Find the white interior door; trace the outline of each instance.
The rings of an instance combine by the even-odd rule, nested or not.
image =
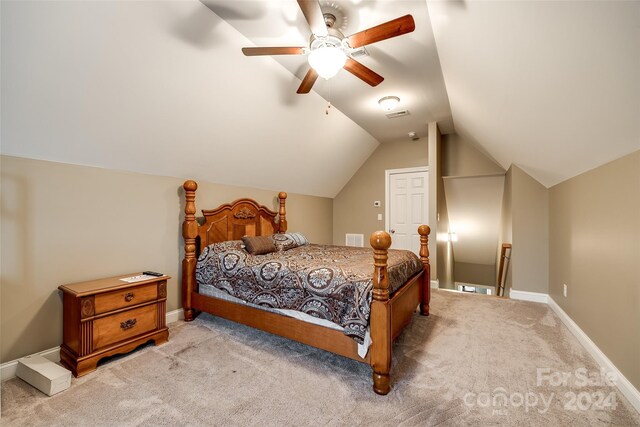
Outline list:
[[[425,167],[418,170],[397,170],[387,171],[387,223],[387,231],[392,235],[392,248],[410,250],[419,255],[420,243],[418,228],[421,224],[428,224],[428,173]]]

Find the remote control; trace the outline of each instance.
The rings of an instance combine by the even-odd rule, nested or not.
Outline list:
[[[156,276],[159,277],[164,276],[164,274],[152,271],[144,271],[143,274],[146,275]]]

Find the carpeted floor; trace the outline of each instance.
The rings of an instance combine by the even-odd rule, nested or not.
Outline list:
[[[371,389],[371,370],[369,366],[207,315],[202,315],[192,323],[175,323],[170,331],[170,342],[159,347],[149,346],[103,365],[95,373],[72,381],[71,389],[49,398],[17,378],[2,383],[2,425],[56,426],[63,425],[93,426],[146,425],[425,425],[640,425],[640,416],[614,387],[602,381],[598,366],[546,305],[441,291],[433,294],[430,318],[415,315],[412,323],[396,342],[392,372],[393,390],[388,396],[376,396]],[[560,384],[563,373],[567,383]]]

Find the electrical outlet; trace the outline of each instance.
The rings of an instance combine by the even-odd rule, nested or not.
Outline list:
[[[565,284],[563,284],[563,296],[566,297],[567,297],[567,285]]]
[[[383,219],[382,216],[383,215],[379,213],[377,216],[377,219],[380,221]]]

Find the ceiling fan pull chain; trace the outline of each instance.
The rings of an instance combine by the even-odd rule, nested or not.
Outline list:
[[[328,103],[325,112],[326,115],[329,115],[330,110],[331,106],[332,94],[332,86],[331,81],[327,81],[328,95]]]

